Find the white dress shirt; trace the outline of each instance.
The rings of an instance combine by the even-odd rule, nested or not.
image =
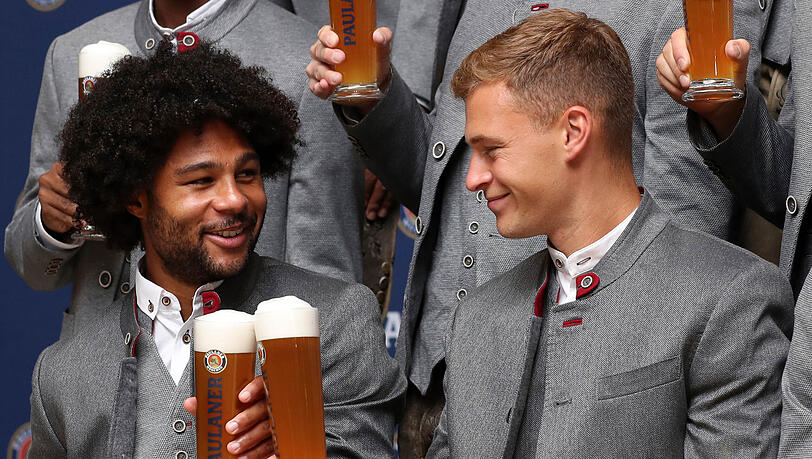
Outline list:
[[[193,319],[203,314],[203,306],[202,293],[216,288],[221,284],[222,280],[202,285],[196,290],[193,300],[193,310],[188,319],[184,322],[181,316],[180,302],[175,295],[147,279],[142,273],[144,260],[142,259],[137,270],[135,286],[136,300],[139,309],[152,319],[152,335],[159,354],[175,383],[178,383],[189,361],[191,340],[184,342],[183,335],[188,334],[191,338]],[[142,328],[151,326],[148,324],[139,324]]]
[[[577,291],[576,278],[582,274],[591,271],[609,250],[630,222],[637,209],[636,207],[624,220],[609,232],[598,240],[566,257],[563,253],[549,245],[549,252],[556,271],[556,278],[560,287],[558,295],[558,304],[565,304],[575,300]]]
[[[154,10],[153,6],[154,0],[150,0],[149,7],[150,17],[155,27],[162,35],[169,34],[173,35],[190,29],[195,26],[204,22],[213,16],[226,2],[226,0],[210,0],[189,14],[185,23],[173,29],[161,26],[157,21],[154,14]],[[177,39],[173,38],[173,42]]]

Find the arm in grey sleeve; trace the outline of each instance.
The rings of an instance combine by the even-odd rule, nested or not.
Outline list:
[[[341,106],[334,106],[339,119],[341,119],[348,134],[357,141],[359,152],[363,157],[368,168],[378,177],[397,200],[416,213],[419,207],[426,157],[428,153],[433,117],[425,113],[420,107],[410,89],[393,68],[392,73],[392,80],[385,96],[372,111],[356,124],[351,123],[343,116]]]
[[[776,457],[779,439],[781,408],[781,377],[788,349],[792,326],[793,297],[787,280],[775,266],[764,263],[752,263],[749,268],[727,282],[699,340],[692,361],[688,363],[686,380],[688,411],[684,448],[685,457],[737,458],[742,457]]]
[[[400,368],[387,352],[377,304],[372,294],[367,288],[357,284],[336,293],[335,308],[341,314],[340,319],[323,327],[321,339],[326,436],[328,458],[390,458],[394,456],[393,439],[396,415],[400,409],[407,382]]]
[[[68,284],[72,277],[72,265],[70,261],[79,249],[65,250],[49,248],[35,237],[35,212],[37,208],[39,187],[38,181],[40,176],[49,170],[58,157],[57,136],[62,124],[63,111],[58,99],[53,61],[54,52],[60,42],[57,38],[51,45],[47,53],[32,134],[29,170],[23,190],[18,198],[13,216],[5,231],[4,249],[6,257],[13,268],[25,281],[30,287],[40,290],[53,290]]]
[[[361,232],[363,193],[363,166],[337,120],[324,108],[323,103],[305,88],[299,107],[301,126],[299,134],[304,144],[299,150],[291,171],[288,192],[286,240],[285,258],[288,262],[329,276],[352,282],[360,282],[362,275],[360,238]]]
[[[30,422],[32,435],[32,442],[27,457],[30,459],[48,459],[66,457],[67,453],[64,445],[58,438],[53,429],[47,416],[42,400],[40,389],[40,371],[43,358],[48,349],[46,349],[39,357],[35,365],[32,380],[32,391],[30,399],[31,414],[31,418]]]
[[[795,318],[795,326],[782,382],[782,390],[783,406],[781,428],[781,437],[779,457],[804,459],[812,456],[812,289],[812,281],[808,277],[798,297]]]
[[[788,192],[793,160],[794,134],[794,112],[791,81],[791,75],[789,84],[790,94],[777,122],[769,114],[764,101],[757,87],[748,83],[744,110],[734,130],[728,138],[719,143],[709,124],[694,112],[688,110],[687,127],[692,144],[707,161],[709,165],[730,190],[755,211],[779,227],[784,227],[785,202]]]

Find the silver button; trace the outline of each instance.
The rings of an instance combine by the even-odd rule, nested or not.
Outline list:
[[[185,344],[189,344],[191,340],[191,338],[189,333],[188,331],[182,336],[182,340]]]
[[[383,262],[380,268],[382,273],[387,276],[391,274],[392,272],[392,266],[390,262]]]
[[[555,266],[559,269],[562,269],[563,267],[563,263],[561,259],[555,259],[554,262]]]
[[[417,235],[421,235],[423,231],[423,223],[421,217],[418,216],[415,221],[415,226]]]
[[[476,234],[478,231],[479,226],[478,222],[475,221],[470,223],[468,229],[471,234]]]
[[[766,0],[760,0],[758,1],[760,9],[763,11],[766,9]]]
[[[432,155],[434,159],[438,160],[442,159],[445,153],[446,148],[443,142],[438,142],[434,144],[432,151]]]
[[[162,35],[165,38],[169,40],[170,40],[174,39],[174,35],[172,33],[168,32],[163,32]]]
[[[185,46],[190,47],[194,46],[196,40],[194,35],[188,35],[184,36],[182,41]]]
[[[458,300],[462,300],[467,294],[467,290],[463,288],[464,289],[459,289],[456,294],[456,296]]]
[[[150,38],[146,40],[145,45],[146,49],[149,50],[153,49],[156,43],[155,39],[151,38]]]
[[[797,202],[795,197],[791,195],[786,199],[786,207],[787,211],[790,215],[794,215],[796,214],[798,209],[797,206]]]
[[[593,283],[593,278],[590,276],[586,276],[581,280],[580,284],[581,288],[586,289],[590,287]]]
[[[120,285],[120,289],[121,293],[126,294],[130,292],[131,291],[131,287],[129,282],[125,282]]]
[[[165,306],[170,306],[171,304],[171,300],[169,297],[165,296],[161,298],[161,303]]]
[[[481,203],[485,201],[485,195],[484,190],[478,190],[476,194],[476,200]]]
[[[186,428],[186,422],[182,420],[175,420],[173,423],[173,430],[177,433],[181,433],[185,432]]]
[[[181,451],[176,452],[175,457],[177,459],[188,459],[189,457],[187,452],[181,450]]]
[[[106,270],[104,270],[99,274],[98,279],[98,281],[100,286],[106,289],[107,288],[111,285],[112,281],[112,276],[110,272]]]
[[[474,262],[474,258],[470,255],[465,255],[463,258],[462,262],[464,267],[466,268],[470,268],[473,266]]]
[[[124,341],[125,343],[125,345],[129,345],[131,340],[131,335],[130,333],[126,333]]]
[[[378,285],[380,289],[385,289],[388,287],[390,278],[387,276],[383,276],[378,280]]]
[[[148,310],[151,314],[154,310],[154,307],[152,303],[150,302],[149,302],[148,306]]]

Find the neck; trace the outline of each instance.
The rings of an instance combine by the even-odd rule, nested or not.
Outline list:
[[[181,311],[181,316],[184,322],[189,318],[193,310],[193,303],[194,295],[199,285],[190,285],[176,278],[167,272],[162,261],[154,251],[147,248],[144,256],[145,260],[145,269],[144,276],[152,282],[175,295],[180,303]]]
[[[561,219],[557,219],[560,224],[548,233],[548,240],[556,249],[568,256],[602,238],[619,224],[639,205],[641,198],[630,167],[628,173],[620,174],[606,174],[606,166],[601,174],[584,174],[585,179],[567,187],[573,191]],[[607,177],[607,180],[594,180],[595,177]]]
[[[186,19],[189,14],[207,2],[209,0],[153,0],[154,15],[159,25],[168,28],[173,29],[186,23]]]

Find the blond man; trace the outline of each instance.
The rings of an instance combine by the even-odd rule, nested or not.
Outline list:
[[[788,284],[777,268],[726,242],[675,223],[648,193],[636,187],[631,165],[631,137],[634,112],[631,66],[626,51],[614,31],[602,22],[562,9],[529,18],[487,42],[463,61],[450,86],[466,107],[465,139],[473,151],[465,186],[472,191],[483,190],[502,237],[519,238],[547,234],[549,246],[467,296],[457,309],[446,340],[445,407],[428,456],[432,457],[714,457],[774,457],[777,453],[781,401],[779,386],[792,320],[792,295]]]

